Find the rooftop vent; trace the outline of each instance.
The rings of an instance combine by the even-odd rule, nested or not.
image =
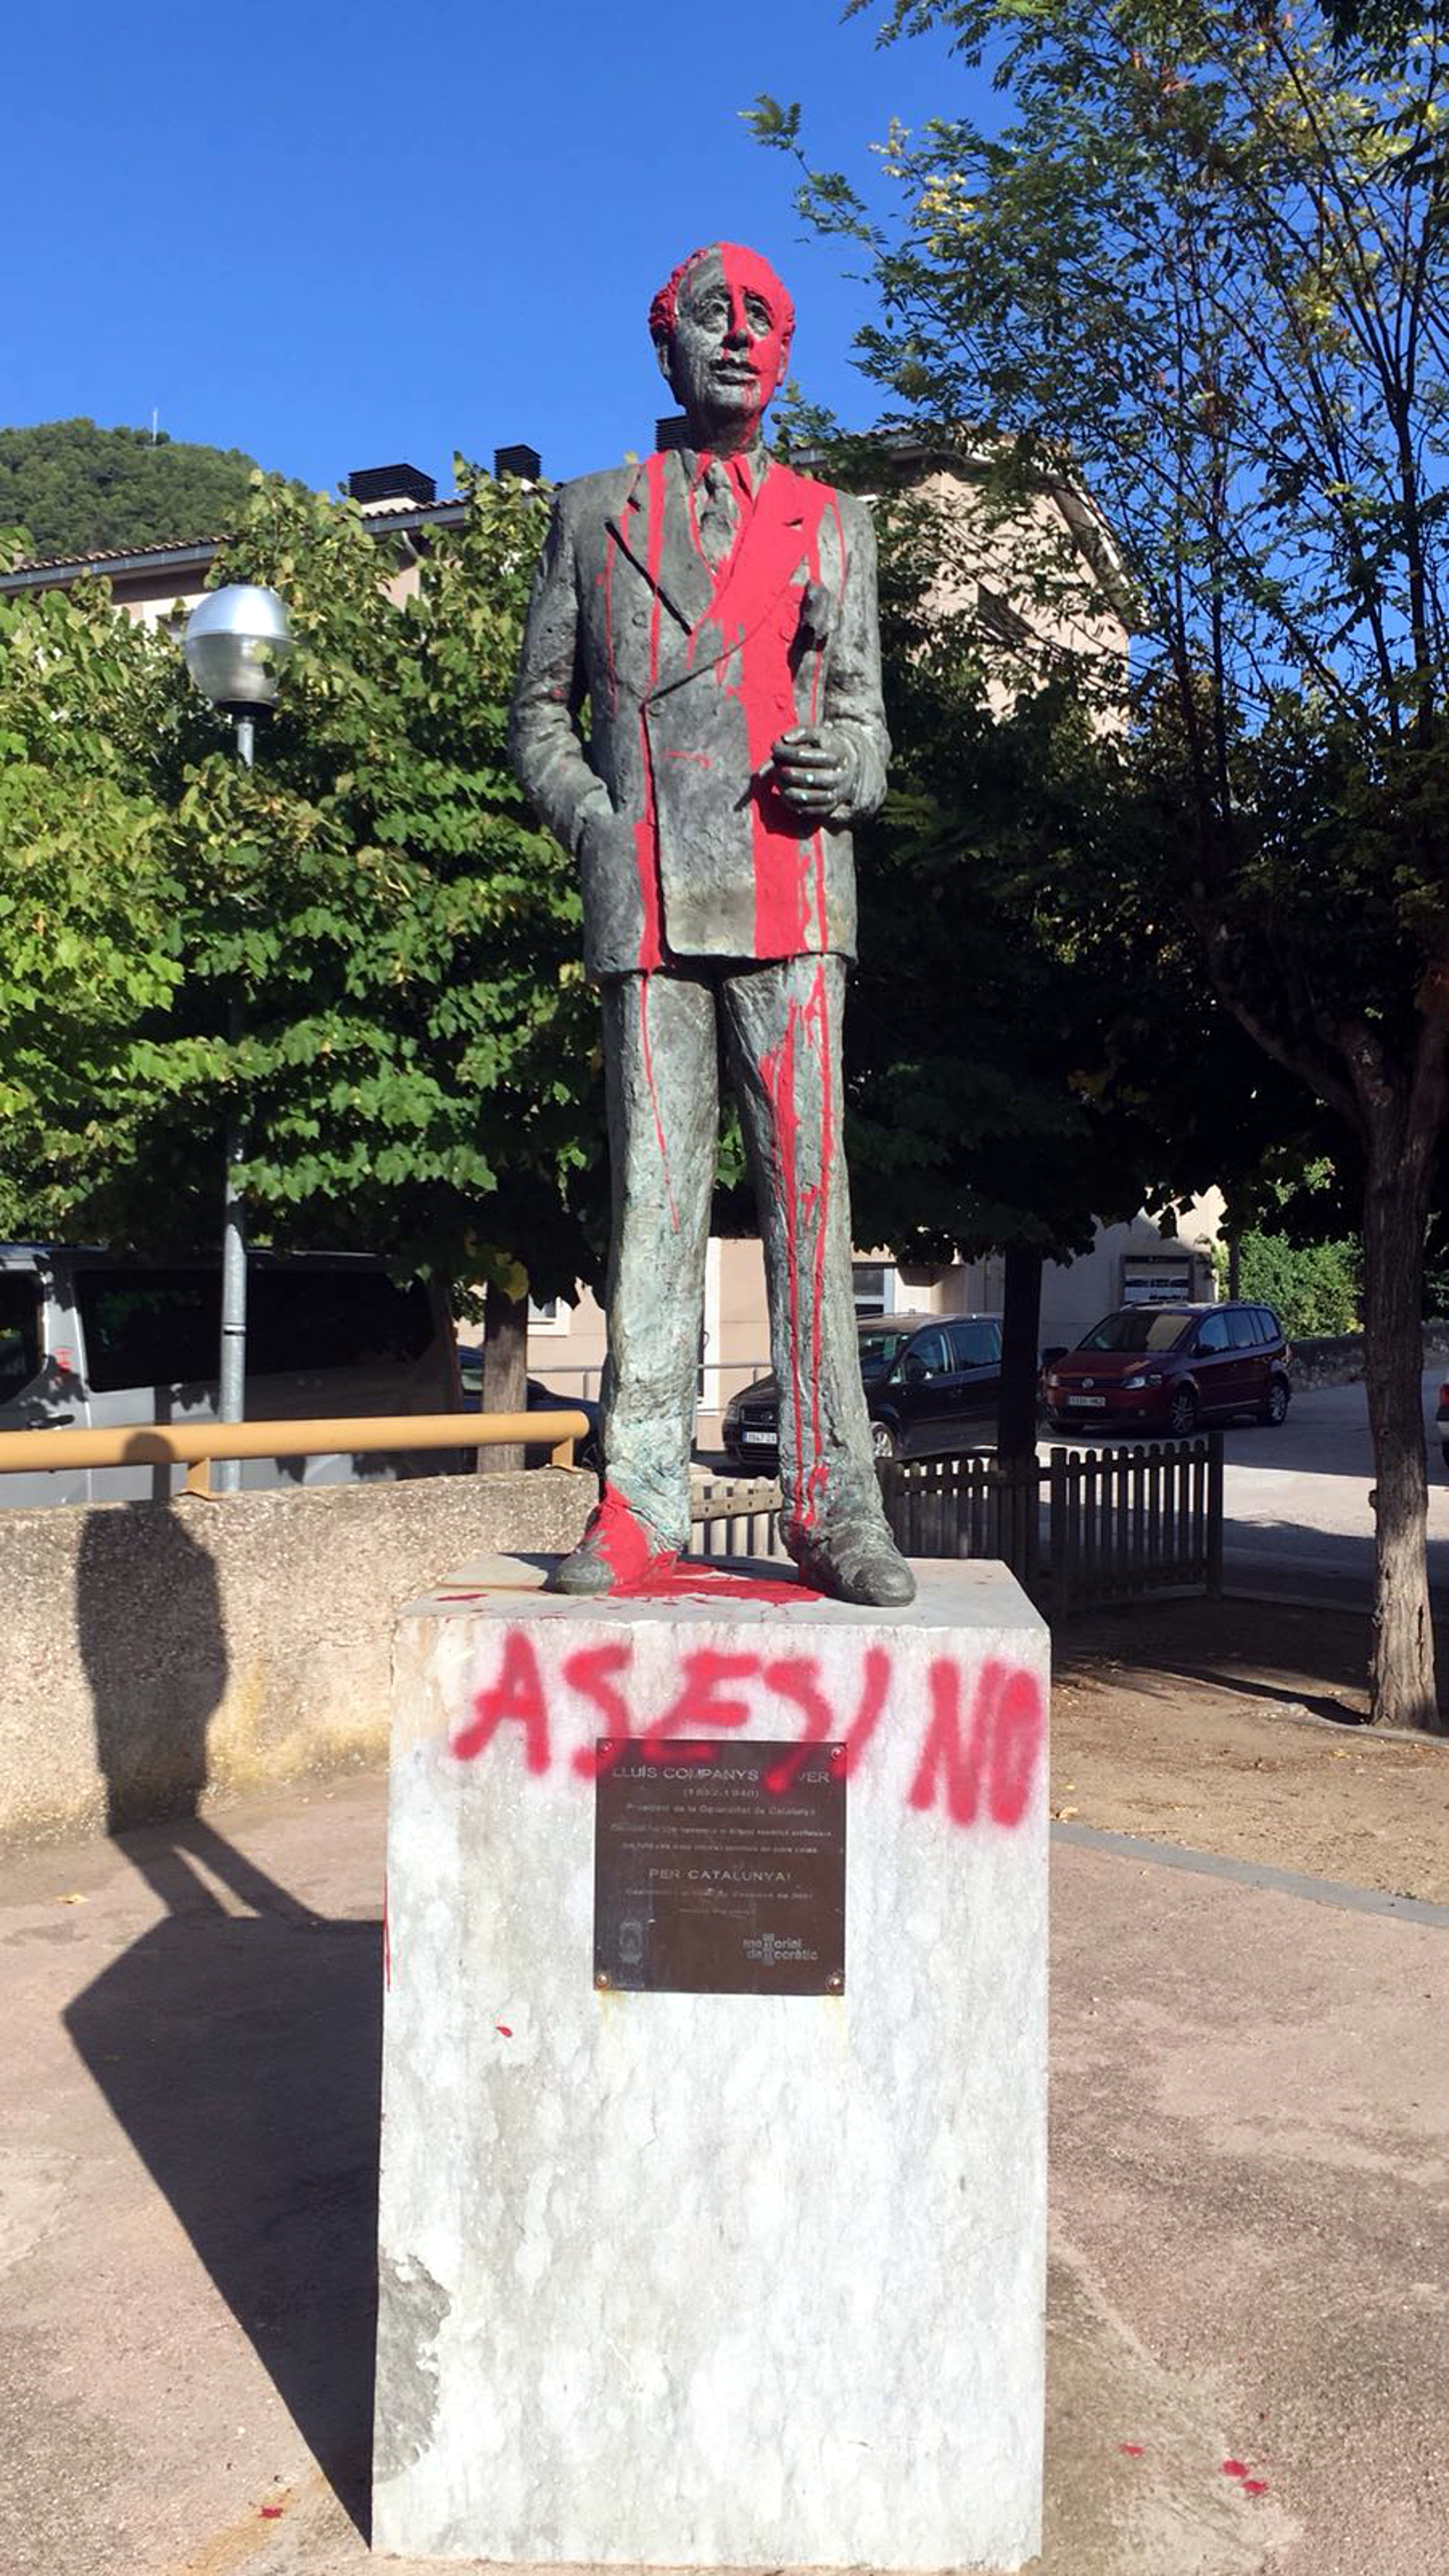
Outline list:
[[[682,448],[690,443],[690,423],[684,414],[656,420],[655,443],[656,452],[662,453]]]
[[[539,480],[542,473],[541,455],[537,450],[524,443],[496,448],[494,454],[494,477],[512,476],[531,481]]]
[[[349,473],[347,493],[365,510],[388,506],[431,506],[436,500],[436,480],[412,465],[398,463]]]

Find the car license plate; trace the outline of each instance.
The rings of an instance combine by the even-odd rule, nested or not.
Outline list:
[[[1105,1407],[1106,1399],[1104,1395],[1090,1394],[1073,1394],[1066,1397],[1066,1402],[1069,1406],[1081,1408]]]
[[[745,1429],[741,1435],[743,1444],[752,1444],[776,1446],[777,1435],[774,1431],[759,1429]]]

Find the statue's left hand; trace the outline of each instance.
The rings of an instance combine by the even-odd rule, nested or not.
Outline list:
[[[772,747],[773,774],[777,788],[795,810],[811,820],[821,821],[848,803],[855,781],[855,763],[851,745],[838,729],[829,726],[818,728],[796,728],[780,736]]]

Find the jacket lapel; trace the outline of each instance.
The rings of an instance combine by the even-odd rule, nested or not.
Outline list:
[[[651,667],[645,695],[676,686],[731,652],[770,614],[789,583],[809,570],[801,489],[797,478],[770,463],[716,595],[715,576],[700,551],[691,515],[688,472],[678,451],[653,455],[640,465],[622,505],[607,521],[610,532],[691,642],[688,656],[681,667],[677,635],[651,649]],[[704,649],[693,650],[697,635]]]
[[[713,576],[696,543],[691,522],[687,473],[676,450],[651,456],[640,467],[621,508],[607,522],[619,544],[688,635],[692,633],[710,609],[714,586]]]

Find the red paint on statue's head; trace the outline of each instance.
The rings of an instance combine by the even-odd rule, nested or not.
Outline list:
[[[724,242],[701,246],[681,262],[651,301],[648,324],[656,347],[667,354],[675,336],[682,288],[705,263],[718,263],[729,301],[731,327],[748,335],[750,358],[760,381],[760,409],[768,402],[784,373],[794,332],[795,312],[790,294],[764,257],[746,247]],[[768,309],[772,327],[760,334],[749,318],[750,309],[762,304]]]

